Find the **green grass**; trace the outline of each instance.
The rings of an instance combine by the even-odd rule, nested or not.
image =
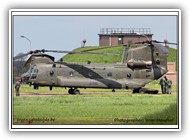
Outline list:
[[[152,95],[144,94],[146,95],[136,94],[130,94],[122,93],[118,94],[116,93],[114,94],[86,94],[74,96],[70,95],[39,96],[25,97],[27,96],[14,97],[14,105],[13,110],[14,120],[14,124],[27,124],[30,119],[32,124],[177,124],[177,118],[176,95]]]

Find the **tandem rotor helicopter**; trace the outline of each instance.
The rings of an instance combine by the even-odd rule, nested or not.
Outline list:
[[[79,63],[57,62],[54,61],[54,57],[45,53],[48,52],[61,53],[76,54],[91,54],[110,55],[109,53],[105,54],[105,53],[85,51],[80,52],[70,51],[44,50],[46,49],[32,51],[12,58],[15,60],[28,55],[31,55],[29,59],[25,63],[24,67],[29,66],[29,70],[25,73],[21,75],[21,81],[34,86],[34,89],[37,89],[41,86],[48,86],[51,91],[53,87],[60,87],[69,88],[68,93],[71,94],[80,94],[79,88],[101,88],[112,89],[113,93],[117,89],[131,89],[135,93],[144,93],[147,91],[143,87],[148,83],[161,77],[167,72],[167,60],[168,50],[161,44],[165,42],[158,42],[160,41],[150,40],[152,41],[138,42],[141,46],[137,48],[131,48],[127,46],[124,46],[124,50],[122,58],[122,62],[119,64],[107,64]],[[153,93],[158,93],[158,90],[154,90]],[[176,44],[174,43],[167,43],[170,44]]]

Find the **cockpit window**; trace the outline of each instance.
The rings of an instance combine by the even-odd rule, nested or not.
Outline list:
[[[38,73],[38,70],[36,66],[31,65],[28,71],[30,73]]]
[[[29,68],[28,72],[31,73],[32,73],[33,69],[34,66],[32,64]]]
[[[74,74],[73,70],[72,72],[71,70],[69,73],[69,77],[70,75],[72,77]]]

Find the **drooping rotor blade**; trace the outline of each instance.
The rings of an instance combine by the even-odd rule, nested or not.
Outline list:
[[[155,40],[150,40],[152,41],[143,41],[133,43],[135,44],[145,44],[146,43],[151,44],[152,42],[157,43],[159,43],[166,44],[164,43],[168,44],[177,45],[177,43],[168,42],[164,42]]]
[[[152,42],[148,41],[138,41],[140,42],[135,42],[132,44],[143,44],[147,43],[150,44]]]
[[[78,52],[76,51],[69,51],[55,50],[44,50],[46,49],[38,50],[30,51],[30,52],[23,54],[13,57],[13,60],[16,60],[21,58],[30,54],[41,53],[49,52],[60,53],[76,54],[93,54],[108,55],[112,55],[117,56],[121,54],[111,53],[97,52],[89,52],[91,51],[103,49],[107,48],[109,47],[103,47],[105,48],[101,47],[103,48],[99,48],[95,49],[97,48],[93,49],[90,49]]]
[[[39,52],[48,52],[61,53],[75,54],[95,54],[108,55],[120,55],[118,54],[109,53],[95,52],[89,52],[85,51],[87,52],[83,51],[78,52],[74,51],[67,51],[53,50],[48,50],[42,49],[44,50],[36,50]],[[34,50],[34,52],[35,52],[35,51]]]
[[[31,50],[30,52],[23,54],[13,57],[13,60],[16,60],[28,55],[33,53]]]

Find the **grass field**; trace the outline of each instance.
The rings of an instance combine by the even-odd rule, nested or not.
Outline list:
[[[177,99],[176,94],[170,95],[161,95],[139,94],[133,94],[129,91],[124,90],[120,90],[114,94],[109,92],[108,90],[103,90],[106,94],[92,94],[70,95],[60,95],[38,96],[26,96],[14,97],[13,104],[13,118],[14,124],[129,124],[133,125],[144,124],[170,124],[172,125],[177,124]],[[84,92],[103,91],[100,89],[88,89]],[[56,88],[57,92],[60,92],[61,88]],[[41,88],[42,91],[46,91],[46,88]]]

